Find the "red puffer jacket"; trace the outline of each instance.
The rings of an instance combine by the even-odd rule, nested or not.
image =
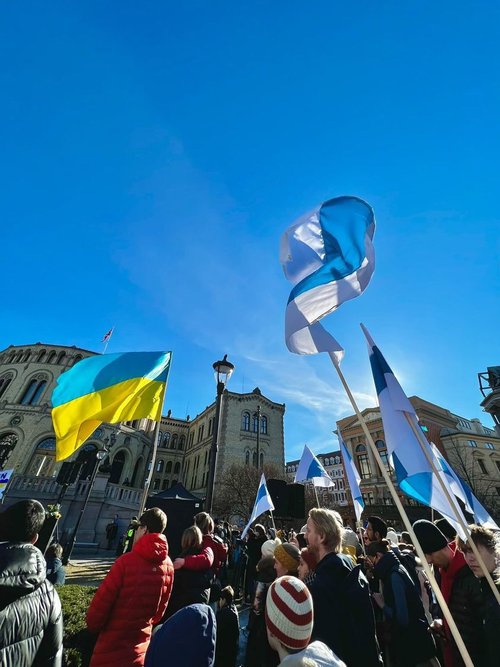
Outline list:
[[[168,545],[164,534],[147,533],[137,541],[132,551],[121,556],[114,564],[97,591],[87,612],[87,624],[90,631],[99,634],[91,662],[91,667],[126,666],[142,666],[151,636],[152,626],[160,621],[166,609],[172,588],[174,573],[172,563],[168,555]]]
[[[202,570],[211,567],[215,575],[218,576],[221,568],[226,561],[228,551],[228,547],[224,543],[219,537],[209,534],[204,534],[202,540],[202,554],[186,556],[184,567],[191,570]],[[210,561],[213,555],[213,559],[210,563]]]

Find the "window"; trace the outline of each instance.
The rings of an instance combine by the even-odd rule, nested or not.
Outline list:
[[[482,473],[483,474],[487,475],[488,473],[484,461],[481,459],[477,459],[477,462],[480,469]]]
[[[76,355],[74,358],[72,365],[74,365],[83,359],[82,355]]]
[[[178,482],[178,481],[179,480],[176,479],[172,480],[171,484],[171,488],[175,486]]]
[[[259,455],[260,461],[260,467],[263,467],[264,461],[264,453],[262,452],[260,452],[260,457]]]
[[[469,447],[477,448],[477,442],[474,440],[468,440],[467,442]]]
[[[20,403],[23,405],[36,405],[38,402],[48,382],[45,379],[35,378],[31,380],[22,396]]]
[[[157,463],[156,472],[161,473],[163,472],[164,466],[164,461],[160,459]]]
[[[244,412],[242,416],[242,430],[247,431],[251,430],[250,429],[250,413],[248,412]]]
[[[366,505],[373,505],[374,503],[374,496],[373,492],[369,492],[365,493],[362,493],[362,497]]]
[[[267,434],[268,430],[268,421],[266,416],[262,416],[261,419],[261,434]]]
[[[459,418],[458,421],[458,425],[468,430],[472,430],[472,427],[470,423],[466,420]]]
[[[500,473],[500,461],[496,460],[495,463],[498,470]]]
[[[23,358],[23,362],[27,362],[30,359],[31,353],[28,349],[28,351],[26,351]]]
[[[386,449],[386,444],[381,440],[377,440],[375,443],[380,456],[387,472],[391,472],[391,468],[388,456],[388,453]]]
[[[164,490],[168,488],[168,480],[166,479],[164,480],[163,481],[162,486],[162,490]]]
[[[54,351],[51,351],[48,356],[47,359],[46,363],[48,364],[53,363],[57,355],[58,354]]]
[[[178,474],[180,471],[180,462],[176,462],[174,465],[174,469],[173,470],[174,474]]]
[[[356,448],[356,454],[358,462],[358,466],[361,478],[365,479],[371,477],[371,471],[368,456],[366,452],[366,446],[362,444],[358,444]]]
[[[179,442],[178,449],[182,451],[184,448],[185,440],[185,436],[183,435],[181,435],[179,439]]]
[[[494,450],[495,448],[493,444],[489,442],[486,442],[484,446],[485,446],[486,449]]]
[[[189,447],[187,448],[191,448],[193,444],[194,440],[194,431],[190,433],[189,440]]]
[[[173,434],[171,442],[171,449],[177,449],[178,438],[178,434]]]
[[[154,482],[153,489],[155,490],[159,490],[160,486],[160,479],[155,479]]]
[[[163,446],[168,449],[170,445],[170,441],[171,435],[169,431],[165,432],[164,437]]]
[[[66,353],[63,351],[61,351],[58,356],[57,360],[57,364],[61,364],[65,361],[66,357]]]
[[[166,465],[166,470],[165,468],[166,473],[170,473],[172,470],[172,462],[170,461],[168,461]]]
[[[0,379],[0,397],[4,394],[10,384],[12,380],[12,376],[7,375],[1,378]]]
[[[257,465],[257,454],[255,450],[252,454],[252,464],[255,468]]]
[[[40,350],[37,356],[37,363],[41,363],[44,359],[46,355],[46,350]]]
[[[210,418],[208,424],[208,436],[212,435],[213,429],[213,422],[214,422],[213,418]]]
[[[250,457],[250,452],[247,450],[245,454],[245,464],[248,465],[249,465]],[[497,463],[498,465],[498,462]]]
[[[255,433],[257,433],[258,429],[258,414],[256,413],[255,412],[252,416],[252,431]]]

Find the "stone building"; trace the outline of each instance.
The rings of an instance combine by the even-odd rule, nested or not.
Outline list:
[[[335,508],[342,513],[341,508],[347,508],[348,504],[348,493],[346,488],[344,467],[339,449],[331,452],[319,454],[316,455],[327,472],[334,482],[336,486],[327,488],[321,487],[317,487],[317,491],[320,497],[320,501],[322,506]],[[286,462],[286,475],[289,482],[294,481],[299,462],[299,460]],[[312,481],[306,484],[312,488]]]
[[[500,438],[494,430],[481,424],[478,419],[468,420],[445,409],[415,396],[409,399],[416,410],[420,425],[427,438],[435,444],[450,462],[458,474],[467,480],[478,497],[493,512],[498,511],[500,495]],[[378,466],[375,461],[357,417],[353,415],[337,421],[337,428],[340,432],[360,473],[361,481],[360,485],[365,505],[364,515],[375,514],[382,516],[392,523],[401,526],[399,516]],[[380,411],[377,407],[364,409],[362,413],[385,466],[395,482],[395,478],[388,457]],[[430,510],[402,494],[398,494],[407,510],[411,520],[430,517]]]

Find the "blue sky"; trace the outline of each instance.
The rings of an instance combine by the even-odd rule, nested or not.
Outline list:
[[[178,417],[198,414],[215,396],[211,364],[225,353],[237,366],[229,388],[246,392],[257,386],[273,400],[286,403],[285,432],[287,458],[298,457],[305,442],[318,452],[332,449],[334,421],[352,412],[326,355],[305,358],[289,354],[283,340],[283,313],[290,288],[277,261],[280,235],[295,218],[332,195],[353,194],[366,199],[375,208],[377,269],[369,289],[323,322],[347,349],[343,369],[362,407],[373,404],[374,391],[359,322],[364,321],[410,395],[415,393],[465,416],[483,418],[476,373],[498,363],[499,267],[498,156],[500,152],[498,41],[499,7],[490,2],[385,2],[287,1],[238,3],[200,2],[21,2],[2,5],[0,27],[0,146],[2,281],[0,347],[43,341],[99,350],[103,333],[117,325],[109,351],[173,349],[174,360],[165,407]]]

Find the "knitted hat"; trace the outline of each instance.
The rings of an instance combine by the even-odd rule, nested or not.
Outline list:
[[[300,555],[303,560],[307,565],[310,571],[313,571],[316,567],[318,561],[315,554],[307,548],[303,548],[300,553]]]
[[[262,557],[273,556],[276,548],[282,541],[278,538],[272,540],[267,540],[262,544],[261,549]]]
[[[277,579],[270,585],[266,600],[265,617],[267,628],[278,640],[282,644],[289,649],[296,650],[304,649],[309,643],[313,627],[313,605],[311,595],[306,585],[294,576],[284,576]]]
[[[274,551],[274,558],[282,564],[287,570],[287,572],[297,572],[297,569],[300,563],[300,551],[296,546],[289,543],[284,543],[277,546]]]
[[[430,554],[440,550],[447,546],[448,541],[443,533],[430,521],[423,519],[417,521],[412,525],[416,536],[425,554]]]
[[[387,534],[386,539],[389,541],[393,544],[397,545],[399,542],[397,535],[397,534],[394,530],[390,529],[387,532]]]

